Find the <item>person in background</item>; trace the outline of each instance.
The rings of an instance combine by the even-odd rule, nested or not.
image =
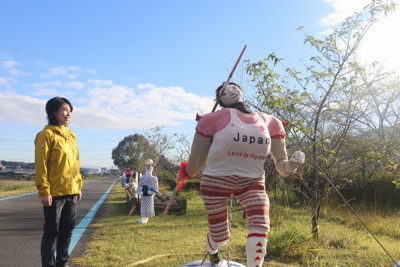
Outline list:
[[[266,191],[264,163],[270,153],[275,164],[276,169],[281,176],[287,176],[294,173],[299,165],[304,163],[305,157],[304,152],[296,151],[290,161],[287,156],[285,141],[286,134],[281,121],[270,115],[260,112],[252,112],[247,105],[243,102],[242,91],[239,85],[231,81],[221,95],[222,84],[216,89],[216,98],[222,109],[205,115],[199,119],[192,144],[189,160],[181,163],[181,169],[177,177],[177,191],[179,192],[186,183],[186,179],[194,176],[203,168],[200,184],[200,192],[203,199],[208,219],[209,231],[207,235],[207,252],[209,253],[211,266],[228,266],[227,261],[221,259],[218,251],[230,240],[230,233],[227,206],[228,200],[232,195],[238,200],[246,212],[248,221],[248,231],[246,247],[247,267],[263,266],[270,226],[269,209],[269,199]]]
[[[45,107],[47,115],[48,123],[43,130],[37,134],[34,142],[35,146],[35,160],[36,168],[35,181],[41,203],[43,205],[44,219],[43,235],[41,241],[41,258],[43,267],[48,267],[53,266],[60,267],[65,266],[69,259],[69,255],[68,251],[71,239],[72,232],[75,226],[77,213],[77,204],[82,198],[82,178],[80,171],[79,153],[75,135],[70,129],[68,125],[71,119],[73,108],[72,104],[66,98],[60,97],[54,97],[47,102]]]
[[[158,178],[152,174],[154,168],[154,164],[152,159],[146,159],[145,162],[145,174],[140,177],[136,191],[137,194],[141,196],[140,210],[141,214],[141,218],[136,222],[140,224],[144,224],[148,222],[149,217],[155,217],[154,201],[155,193],[159,192],[158,191]]]

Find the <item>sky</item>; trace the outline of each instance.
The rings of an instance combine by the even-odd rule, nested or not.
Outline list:
[[[233,80],[246,79],[243,60],[256,62],[265,58],[272,52],[285,59],[286,64],[294,66],[310,55],[310,49],[303,43],[304,33],[297,30],[302,25],[306,34],[321,36],[337,23],[366,5],[369,0],[284,0],[280,1],[264,0],[204,0],[200,1],[168,0],[116,0],[57,1],[1,0],[0,5],[0,160],[34,162],[34,137],[47,124],[45,103],[54,96],[66,97],[74,107],[70,128],[76,133],[82,167],[101,167],[114,168],[110,153],[124,137],[136,133],[143,133],[157,126],[162,127],[165,134],[184,134],[191,138],[194,134],[196,113],[207,113],[212,111],[215,90],[228,76],[243,47],[247,47]],[[388,69],[398,71],[400,66],[400,38],[398,32],[400,25],[400,10],[379,21],[368,33],[360,49],[360,58],[367,62],[382,61]]]

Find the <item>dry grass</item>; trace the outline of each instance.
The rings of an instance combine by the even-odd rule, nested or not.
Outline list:
[[[37,191],[36,190],[35,182],[30,180],[23,180],[7,179],[3,179],[1,180],[0,181],[0,198],[2,197],[6,197],[21,194]]]
[[[164,218],[157,216],[151,219],[147,225],[136,225],[137,216],[127,217],[127,205],[124,200],[124,194],[117,185],[108,198],[102,218],[96,224],[90,225],[94,230],[92,238],[83,257],[73,259],[74,263],[83,266],[105,266],[109,267],[118,266],[166,266],[177,267],[189,262],[205,258],[205,238],[207,231],[207,223],[202,201],[197,191],[184,192],[180,195],[188,199],[188,207],[187,214],[182,216],[168,216]],[[272,203],[271,216],[272,225],[269,242],[268,253],[269,262],[263,266],[393,266],[391,259],[357,220],[347,209],[327,209],[321,221],[321,234],[319,239],[315,240],[310,237],[310,223],[307,208],[294,208]],[[361,217],[365,217],[367,224],[385,247],[396,260],[400,258],[399,236],[400,228],[398,221],[398,214],[374,215],[362,212]],[[233,207],[232,232],[232,239],[229,245],[230,259],[245,264],[246,222],[242,217],[242,209],[235,203]],[[228,253],[228,245],[221,252],[226,257]]]

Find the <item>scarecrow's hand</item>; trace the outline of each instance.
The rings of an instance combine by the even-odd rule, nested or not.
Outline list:
[[[304,153],[300,151],[296,151],[292,157],[289,161],[285,169],[287,173],[291,174],[296,172],[297,168],[302,164],[305,162],[305,155]]]
[[[186,184],[186,180],[191,177],[186,173],[186,170],[185,170],[188,163],[187,161],[183,161],[180,165],[180,170],[177,176],[176,181],[177,183],[176,187],[176,191],[179,192],[183,189]]]
[[[290,162],[296,164],[300,165],[304,163],[305,161],[305,155],[304,153],[300,151],[296,151],[290,160]]]

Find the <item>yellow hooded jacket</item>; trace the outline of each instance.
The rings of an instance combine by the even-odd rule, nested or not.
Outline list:
[[[67,126],[55,125],[47,125],[43,130],[36,135],[35,142],[35,156],[36,174],[35,179],[39,197],[50,195],[53,196],[59,196],[79,194],[82,188],[82,178],[80,172],[79,153],[75,135]]]

